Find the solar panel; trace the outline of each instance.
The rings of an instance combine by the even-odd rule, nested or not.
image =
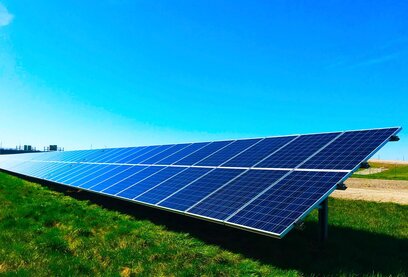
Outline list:
[[[235,169],[224,169],[216,168],[205,174],[193,181],[189,182],[181,183],[185,186],[182,189],[174,191],[174,192],[157,204],[160,206],[172,208],[177,210],[184,211],[191,207],[205,197],[216,190],[243,172],[245,170]]]
[[[208,156],[208,157],[197,163],[197,165],[202,166],[218,166],[230,159],[231,159],[250,147],[261,141],[261,139],[247,139],[245,140],[238,140],[233,142],[222,149]]]
[[[108,165],[108,168],[103,172],[98,174],[92,173],[85,177],[85,178],[79,185],[78,183],[78,187],[85,189],[87,189],[96,186],[96,185],[101,183],[106,180],[108,180],[127,170],[128,169],[132,168],[131,166],[115,165]]]
[[[334,189],[357,169],[362,162],[366,161],[388,141],[399,132],[402,128],[384,128],[378,129],[247,139],[192,143],[74,151],[20,154],[0,156],[0,169],[110,196],[216,222],[235,227],[276,237],[283,237],[298,221],[302,219],[321,203]]]
[[[200,215],[221,220],[223,220],[227,217],[270,185],[290,171],[259,170],[248,170],[241,176],[226,183],[220,188],[191,206],[187,211],[188,212],[193,214]]]
[[[152,204],[155,204],[179,190],[184,186],[196,180],[201,176],[205,175],[213,169],[203,168],[197,168],[189,167],[184,170],[178,174],[151,188],[142,193],[134,198],[140,201]],[[182,197],[183,202],[186,198]],[[194,194],[189,194],[190,196]]]
[[[180,160],[174,163],[174,164],[179,165],[193,165],[212,154],[217,152],[222,149],[228,145],[232,143],[232,141],[220,141],[216,142],[213,142],[200,149]]]
[[[170,165],[182,159],[187,156],[192,154],[196,152],[210,144],[210,142],[206,142],[202,143],[194,143],[181,150],[170,155],[156,162],[156,164],[169,165]]]
[[[334,141],[318,154],[301,166],[303,168],[337,169],[351,170],[359,163],[366,158],[366,156],[375,150],[388,140],[388,138],[396,132],[395,128],[391,128],[387,129],[370,130],[356,131],[351,131],[343,133],[339,138]]]
[[[315,203],[331,190],[336,183],[344,177],[347,173],[343,172],[318,172],[292,171],[292,172],[272,186],[258,197],[254,198],[244,206],[229,215],[226,222],[263,230],[277,234],[282,234],[291,222],[296,222]]]
[[[248,148],[237,156],[232,158],[231,160],[228,160],[223,163],[222,166],[231,167],[252,167],[265,158],[279,150],[282,147],[290,143],[294,140],[298,138],[298,136],[288,136],[286,137],[278,137],[266,138],[262,140],[258,143],[253,145],[253,146]]]
[[[137,180],[132,186],[124,186],[118,185],[121,190],[117,195],[123,197],[127,198],[132,199],[138,196],[149,189],[161,183],[186,169],[181,167],[164,167],[163,169],[159,169],[156,173],[140,181]],[[112,192],[106,191],[110,194]],[[158,168],[160,167],[156,167],[156,169]]]
[[[326,133],[328,134],[323,134],[307,135],[301,136],[297,139],[291,143],[275,153],[256,165],[256,167],[263,168],[294,168],[313,154],[340,135],[342,133]]]

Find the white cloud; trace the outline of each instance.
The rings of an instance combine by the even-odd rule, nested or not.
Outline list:
[[[11,22],[14,16],[10,13],[4,5],[0,3],[0,27],[9,25]]]

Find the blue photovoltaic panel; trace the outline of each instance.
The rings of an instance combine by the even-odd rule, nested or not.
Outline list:
[[[112,152],[114,151],[109,151],[105,154],[96,160],[97,162],[102,163],[113,163],[118,160],[118,157],[122,157],[125,153],[127,153],[131,151],[131,149],[127,148],[119,148],[118,151]]]
[[[155,166],[153,167],[146,167],[142,170],[125,178],[125,179],[122,178],[117,180],[119,181],[115,183],[115,184],[109,187],[104,188],[103,190],[101,189],[102,192],[109,194],[115,195],[120,192],[139,182],[152,175],[164,169],[166,167]]]
[[[74,155],[65,157],[58,155],[58,153],[52,158],[49,160],[62,161],[67,161],[67,160],[71,162],[82,162],[86,160],[86,156],[87,157],[93,154],[102,151],[100,150],[85,150],[81,151],[76,151],[78,152]],[[68,153],[70,152],[66,152],[64,153]]]
[[[353,131],[347,132],[342,135],[318,154],[301,166],[301,168],[334,169],[346,169],[350,170],[354,168],[376,149],[390,138],[394,134],[398,131],[398,128],[391,128],[387,129],[383,129],[359,131]]]
[[[72,178],[70,178],[70,179],[63,182],[72,186],[78,186],[82,184],[89,176],[95,174],[100,175],[101,173],[106,171],[106,169],[110,167],[110,165],[100,164],[94,164],[90,169],[79,173]]]
[[[133,166],[113,165],[109,165],[108,167],[103,173],[97,174],[94,173],[90,175],[85,179],[80,182],[82,183],[76,184],[80,187],[86,189],[93,187],[109,179],[114,177],[122,172],[124,172],[131,168]]]
[[[185,186],[202,176],[206,174],[213,169],[205,168],[197,168],[189,167],[183,171],[149,190],[139,196],[135,199],[146,203],[155,204],[165,198],[174,193],[181,188]]]
[[[209,144],[197,151],[187,156],[174,164],[179,165],[193,165],[217,151],[231,143],[233,141],[219,141],[217,142],[213,142]]]
[[[56,153],[54,155],[50,155],[48,160],[51,161],[58,161],[65,162],[63,161],[78,162],[83,162],[86,158],[87,157],[95,153],[97,153],[101,151],[99,150],[86,150],[82,151],[72,151],[75,153],[64,152],[68,154],[64,155]]]
[[[281,137],[267,138],[258,143],[252,147],[251,147],[234,158],[233,159],[222,164],[222,166],[229,167],[252,167],[265,158],[276,151],[281,147],[293,140],[297,136],[288,136],[286,137]]]
[[[109,165],[98,165],[94,170],[85,172],[80,174],[74,179],[69,180],[69,184],[72,186],[79,186],[84,184],[84,182],[88,182],[90,180],[91,176],[99,176],[110,170],[109,169],[113,166]]]
[[[153,164],[169,156],[174,154],[190,145],[191,144],[178,144],[152,157],[145,160],[141,161],[142,164]]]
[[[162,202],[159,203],[159,206],[166,207],[182,211],[186,210],[190,207],[195,204],[201,199],[207,196],[212,192],[219,188],[223,185],[243,172],[245,170],[237,169],[214,169],[214,170],[193,182],[189,184],[185,188],[181,190]]]
[[[134,159],[147,153],[157,148],[159,146],[149,146],[145,147],[140,147],[133,149],[128,153],[120,158],[120,159],[115,162],[117,163],[129,163],[129,161]]]
[[[69,170],[52,179],[56,182],[65,183],[70,180],[75,178],[79,175],[83,173],[86,173],[91,172],[95,169],[96,165],[97,164],[79,164],[75,165]]]
[[[22,161],[24,162],[17,162],[16,164],[10,165],[9,169],[16,170],[14,171],[24,172],[25,169],[30,167],[31,166],[35,166],[36,164],[37,163],[26,162]]]
[[[47,174],[42,174],[41,178],[44,179],[52,181],[53,178],[62,174],[67,171],[71,170],[73,166],[73,164],[67,164],[63,163],[61,167],[59,167],[54,170],[47,172],[45,173]]]
[[[36,155],[35,156],[31,156],[26,160],[30,160],[53,161],[59,161],[63,159],[65,158],[63,157],[70,157],[78,155],[85,155],[84,151],[71,151],[69,152],[65,152],[64,151],[65,155],[59,154],[58,156],[58,152],[48,153],[36,153]]]
[[[31,167],[23,171],[20,172],[25,175],[37,177],[39,173],[44,171],[48,172],[48,171],[53,169],[54,167],[58,166],[58,163],[39,162],[38,162]],[[32,164],[31,162],[30,164]]]
[[[11,167],[14,169],[12,170],[19,170],[20,172],[24,172],[24,174],[28,174],[35,171],[40,169],[44,167],[50,163],[44,162],[38,162],[40,161],[32,162],[29,161],[21,163],[19,165]]]
[[[117,184],[126,183],[128,179],[133,176],[145,170],[148,170],[149,167],[143,166],[133,166],[129,167],[122,167],[125,169],[119,173],[115,175],[113,175],[109,178],[93,186],[89,188],[95,191],[102,191],[111,187]]]
[[[26,175],[38,178],[41,178],[48,173],[57,169],[62,165],[64,164],[59,163],[39,162],[37,162],[30,170],[20,171],[21,173]]]
[[[36,162],[40,165],[36,166],[36,165],[31,168],[30,170],[26,171],[26,173],[24,174],[31,176],[38,177],[42,176],[43,173],[47,173],[53,170],[54,170],[62,165],[62,163],[58,163],[42,162]]]
[[[168,149],[173,147],[175,145],[163,145],[159,146],[155,146],[154,149],[132,159],[130,159],[125,163],[132,164],[137,164],[141,162],[146,159],[150,158]]]
[[[320,200],[324,195],[335,187],[335,185],[348,173],[340,172],[314,172],[294,171],[244,208],[231,218],[228,222],[245,226],[278,234],[281,233],[303,215],[306,211]]]
[[[329,133],[325,134],[304,135],[299,137],[295,140],[275,153],[256,165],[256,167],[261,168],[294,168],[304,161],[328,143],[337,137],[341,133]]]
[[[135,183],[131,186],[124,189],[116,195],[123,197],[131,199],[135,198],[147,190],[157,185],[179,173],[187,168],[177,167],[167,167],[145,179]]]
[[[105,158],[110,156],[115,155],[115,156],[122,151],[123,151],[123,148],[113,148],[111,149],[94,150],[88,155],[81,160],[83,162],[97,162],[101,163],[105,161],[104,160]],[[64,160],[67,160],[67,158],[64,158]]]
[[[170,165],[191,154],[195,152],[209,144],[209,142],[204,142],[202,143],[195,143],[191,144],[185,148],[163,159],[156,162],[155,164],[166,165]]]
[[[82,162],[100,162],[101,158],[107,155],[120,151],[120,148],[111,148],[109,149],[104,149],[94,150],[90,150],[88,155],[86,155],[79,161]],[[69,161],[74,157],[65,157],[61,155],[60,161]],[[70,152],[66,152],[64,153],[68,153]]]
[[[121,163],[120,161],[126,160],[127,159],[132,156],[133,157],[138,153],[140,156],[141,154],[145,148],[146,147],[133,147],[131,148],[125,148],[127,149],[121,152],[117,155],[115,155],[106,160],[106,163]]]
[[[119,196],[138,203],[143,203],[201,218],[278,237],[284,236],[298,220],[303,218],[335,189],[337,183],[344,181],[361,162],[365,161],[394,135],[399,132],[401,128],[387,128],[344,132],[226,141],[120,148],[10,155],[0,155],[0,168],[13,172],[112,196]]]
[[[91,164],[74,164],[71,168],[71,169],[61,173],[61,174],[50,179],[53,181],[63,183],[63,181],[70,178],[83,170],[87,170],[93,165]]]
[[[249,170],[242,175],[225,186],[192,208],[187,211],[194,214],[195,214],[217,219],[223,220],[229,216],[233,212],[271,185],[288,172],[289,171],[257,170]]]
[[[222,149],[214,153],[198,163],[195,165],[204,166],[219,166],[240,153],[246,149],[247,149],[262,140],[260,139],[248,139],[244,140],[239,140],[235,141]]]
[[[115,163],[123,163],[135,157],[139,156],[148,151],[149,151],[149,148],[144,146],[145,147],[135,147],[129,148],[129,150],[124,152],[117,156],[115,158],[112,162]]]

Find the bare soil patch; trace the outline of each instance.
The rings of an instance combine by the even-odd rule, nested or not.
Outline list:
[[[386,170],[388,170],[388,168],[380,167],[382,168],[370,168],[358,171],[353,174],[362,175],[368,175],[382,172]]]
[[[332,197],[338,198],[358,200],[362,200],[380,202],[391,202],[401,204],[408,205],[408,181],[391,180],[369,179],[353,178],[349,178],[345,183],[348,189],[344,191],[340,191],[338,190],[331,194]]]

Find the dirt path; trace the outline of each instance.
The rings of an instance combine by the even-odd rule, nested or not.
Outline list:
[[[385,171],[389,169],[382,167],[380,168],[370,168],[361,170],[354,173],[354,174],[361,175],[367,175],[379,173]]]
[[[344,191],[337,190],[330,195],[333,197],[338,198],[358,200],[362,200],[380,202],[392,202],[400,204],[408,205],[408,181],[380,180],[371,179],[350,178],[346,182],[348,189]]]

